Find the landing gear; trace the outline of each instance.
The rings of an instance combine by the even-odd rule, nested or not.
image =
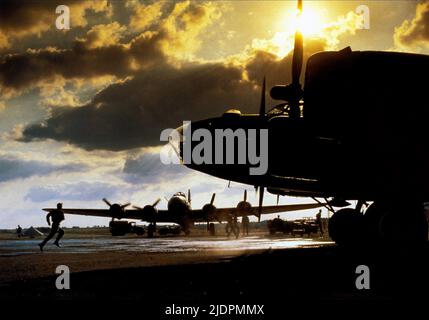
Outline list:
[[[377,244],[392,245],[402,245],[415,246],[425,244],[428,239],[428,223],[422,205],[418,202],[409,201],[387,202],[376,201],[366,210],[365,215],[361,213],[360,208],[353,209],[349,208],[339,210],[329,219],[329,235],[338,245],[350,246],[366,244],[369,245]]]
[[[148,231],[147,229],[148,234],[148,238],[153,238],[156,231],[156,224],[154,223],[150,223],[148,227]]]
[[[186,216],[185,216],[181,224],[182,229],[185,234],[185,236],[189,236],[191,233],[191,228],[193,228],[193,223],[189,221],[188,217]]]
[[[363,217],[362,213],[355,209],[347,208],[336,211],[329,220],[328,225],[328,229],[330,237],[334,241],[339,245],[345,246],[349,246],[358,244],[362,239]]]
[[[208,227],[209,235],[211,236],[215,236],[216,234],[215,226],[214,223],[209,223]]]

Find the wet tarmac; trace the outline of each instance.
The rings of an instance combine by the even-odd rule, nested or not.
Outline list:
[[[86,239],[65,239],[61,242],[62,247],[58,248],[52,245],[52,240],[45,248],[46,253],[54,252],[69,253],[87,253],[109,251],[116,251],[160,253],[188,252],[218,250],[239,250],[246,251],[276,249],[301,248],[311,248],[332,245],[333,242],[307,238],[284,238],[256,236],[242,237],[244,238],[234,239],[225,237],[207,238],[187,238],[183,237],[173,238],[108,238]],[[38,243],[42,241],[39,239],[30,239],[28,240],[6,240],[0,241],[0,257],[6,257],[24,255],[29,255],[39,253]]]
[[[341,303],[380,305],[397,301],[426,301],[428,297],[429,277],[427,273],[429,266],[428,256],[429,246],[418,250],[388,250],[382,247],[360,248],[341,248],[331,243],[309,238],[271,237],[253,235],[237,239],[192,237],[158,238],[119,238],[65,239],[61,250],[50,244],[43,255],[36,250],[40,239],[0,241],[0,261],[3,265],[2,273],[8,275],[0,286],[0,300],[38,304],[43,301],[82,302],[88,301],[105,303],[109,301],[139,302],[146,310],[157,315],[171,303],[187,305],[232,304],[263,304],[267,306],[267,311],[274,315],[283,312],[285,308],[295,308],[302,302],[320,303],[321,305]],[[72,271],[72,288],[68,290],[57,290],[54,285],[56,280],[55,267],[61,264],[69,266]],[[370,269],[370,289],[362,290],[356,287],[357,267],[364,265]]]

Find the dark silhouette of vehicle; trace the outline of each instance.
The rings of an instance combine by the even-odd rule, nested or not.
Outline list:
[[[284,220],[278,217],[274,219],[267,222],[267,226],[270,234],[273,235],[277,233],[290,234],[294,236],[299,234],[301,237],[305,235],[310,236],[318,233],[318,225],[315,219],[308,218],[295,220],[291,221]]]
[[[163,236],[170,235],[180,235],[182,231],[180,226],[174,225],[172,226],[161,226],[157,228],[157,230],[158,234]]]
[[[106,199],[102,199],[109,207],[109,209],[83,209],[65,208],[61,210],[66,214],[70,214],[109,217],[112,218],[111,224],[113,228],[115,235],[119,235],[136,232],[134,231],[126,231],[134,228],[127,221],[120,223],[119,219],[133,219],[148,222],[147,233],[148,237],[152,237],[157,232],[157,223],[174,223],[180,226],[181,230],[188,236],[195,223],[206,223],[209,234],[214,236],[215,230],[213,222],[218,222],[227,221],[230,216],[237,218],[246,215],[255,215],[260,217],[259,209],[252,206],[247,200],[247,190],[244,190],[244,199],[238,203],[236,207],[224,208],[217,208],[214,204],[216,194],[213,192],[210,202],[206,204],[200,209],[192,209],[191,204],[191,193],[189,189],[187,197],[183,192],[176,192],[168,201],[167,209],[165,210],[155,208],[161,200],[160,198],[153,203],[143,207],[133,206],[133,209],[127,209],[130,203],[123,204],[111,203]],[[309,203],[305,204],[263,206],[261,213],[264,214],[310,209],[322,206],[318,203]],[[55,209],[45,207],[44,211],[52,211]]]
[[[429,201],[429,131],[426,126],[429,121],[428,89],[429,55],[393,52],[371,51],[353,51],[348,47],[338,51],[320,52],[308,57],[303,88],[300,83],[303,60],[303,38],[298,29],[295,34],[295,42],[292,63],[292,84],[271,87],[270,96],[282,102],[267,112],[265,108],[265,78],[262,87],[262,95],[259,114],[245,114],[237,110],[227,112],[222,116],[194,122],[177,130],[181,135],[176,150],[182,159],[185,151],[199,146],[182,138],[204,128],[214,135],[217,130],[233,130],[268,129],[268,169],[264,175],[251,175],[249,170],[254,164],[226,164],[183,162],[189,168],[227,180],[252,185],[259,189],[259,208],[262,208],[265,187],[271,194],[318,198],[333,213],[328,224],[329,235],[337,244],[346,245],[382,243],[405,245],[422,245],[428,241],[428,226],[422,204]],[[367,202],[374,202],[365,212],[363,205]],[[355,200],[355,207],[343,208]],[[302,1],[298,1],[298,10],[302,11]],[[313,155],[324,155],[315,161]],[[212,154],[217,154],[214,144]],[[238,152],[237,142],[234,151]]]
[[[134,233],[139,236],[144,235],[145,231],[144,227],[135,225],[135,222],[122,221],[118,221],[112,220],[109,224],[109,228],[112,235],[113,236],[123,236],[130,233]]]

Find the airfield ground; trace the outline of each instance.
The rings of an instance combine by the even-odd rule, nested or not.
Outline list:
[[[414,250],[403,248],[342,249],[323,239],[305,239],[280,236],[271,238],[257,233],[237,240],[229,240],[221,236],[213,239],[193,237],[146,239],[133,237],[115,238],[98,235],[94,238],[67,238],[62,249],[51,246],[42,254],[33,247],[40,239],[26,240],[19,245],[8,246],[3,244],[16,240],[0,240],[0,300],[5,301],[41,301],[54,299],[64,301],[103,301],[117,299],[124,301],[142,301],[156,313],[172,303],[184,305],[205,305],[217,303],[246,303],[265,304],[268,312],[279,312],[286,308],[293,308],[297,302],[321,303],[344,302],[378,304],[407,299],[427,299],[429,279],[427,272],[429,264],[427,260],[429,248]],[[70,280],[71,290],[56,290],[54,269],[61,264],[69,266],[71,273]],[[367,265],[371,272],[369,290],[359,290],[356,286],[356,268],[360,265]],[[148,250],[157,246],[160,250]]]

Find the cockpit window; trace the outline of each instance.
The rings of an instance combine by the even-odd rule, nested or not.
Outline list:
[[[186,197],[184,193],[182,192],[178,192],[173,195],[175,196]]]

